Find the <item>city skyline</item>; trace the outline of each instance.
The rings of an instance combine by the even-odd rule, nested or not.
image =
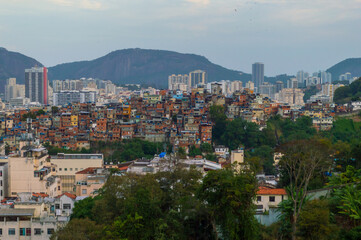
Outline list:
[[[154,1],[150,4],[144,1],[83,0],[79,1],[57,0],[46,1],[36,0],[30,3],[24,0],[10,1],[0,0],[2,7],[0,11],[0,34],[2,41],[2,47],[34,57],[46,66],[53,66],[60,63],[94,59],[115,50],[129,48],[162,49],[203,55],[213,62],[229,68],[250,73],[252,62],[262,61],[267,65],[267,77],[285,73],[294,74],[301,69],[309,72],[324,70],[343,59],[361,56],[361,50],[357,41],[360,37],[360,33],[354,30],[357,25],[361,5],[359,0],[329,1],[318,0],[313,2],[295,1],[289,2],[280,0],[266,1],[261,0],[249,1],[239,1],[231,0],[226,3],[213,0]],[[34,28],[41,26],[44,34],[30,34]],[[18,36],[20,32],[27,37],[26,41]]]

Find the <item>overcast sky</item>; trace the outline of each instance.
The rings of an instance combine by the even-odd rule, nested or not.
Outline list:
[[[303,69],[311,72],[325,69],[346,58],[361,57],[361,0],[0,0],[0,46],[31,56],[47,66],[51,66],[61,63],[80,60],[90,60],[104,55],[114,50],[128,48],[140,48],[170,50],[203,55],[213,62],[232,69],[251,72],[251,64],[256,61],[265,62],[265,74],[271,76],[282,73],[295,74],[297,70]]]

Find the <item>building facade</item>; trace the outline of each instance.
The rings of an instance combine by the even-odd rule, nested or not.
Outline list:
[[[25,96],[30,99],[31,102],[38,102],[42,104],[47,105],[48,103],[48,82],[47,73],[48,71],[46,67],[33,67],[33,68],[25,70]]]
[[[260,91],[258,90],[261,85],[263,85],[264,81],[264,64],[259,62],[252,64],[252,82],[254,83],[254,87],[257,88],[257,91]]]

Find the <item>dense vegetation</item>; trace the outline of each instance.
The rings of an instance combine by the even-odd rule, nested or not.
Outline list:
[[[50,155],[55,155],[60,152],[67,153],[102,153],[104,156],[106,162],[110,162],[117,163],[136,159],[146,157],[144,158],[149,158],[166,150],[170,151],[171,147],[167,144],[161,143],[157,143],[146,141],[139,139],[133,139],[129,140],[125,140],[116,142],[105,142],[99,141],[95,142],[91,142],[91,146],[90,149],[71,150],[67,149],[59,148],[52,146],[48,144],[45,144]]]
[[[253,215],[253,200],[257,186],[255,178],[252,173],[246,171],[237,175],[233,170],[227,169],[211,172],[202,179],[202,173],[195,169],[187,170],[177,167],[172,171],[139,176],[129,174],[122,176],[113,175],[109,178],[100,195],[95,198],[88,198],[76,203],[71,220],[68,225],[54,235],[53,239],[147,239],[257,239],[258,231],[258,225]]]
[[[232,149],[244,146],[246,153],[246,163],[252,169],[240,173],[227,169],[210,172],[203,178],[202,174],[193,169],[189,171],[179,168],[172,171],[143,176],[127,175],[120,176],[116,175],[111,176],[99,196],[77,202],[70,223],[55,234],[58,239],[263,239],[361,239],[361,121],[356,115],[353,119],[337,118],[331,130],[318,132],[313,128],[311,118],[303,117],[293,121],[275,116],[268,120],[266,128],[261,129],[256,125],[240,119],[229,121],[225,115],[223,107],[211,107],[211,117],[214,122],[213,137],[215,143],[224,145]],[[259,225],[253,216],[253,202],[257,186],[255,174],[260,172],[271,174],[280,174],[279,186],[287,189],[288,199],[279,206],[279,221],[268,227]],[[118,149],[120,161],[141,156],[149,157],[164,148],[163,144],[154,145],[140,140],[133,140],[120,143],[93,143],[92,151],[100,152],[106,149],[110,157]],[[330,196],[312,200],[306,191],[317,188],[330,187]],[[199,149],[192,145],[188,154],[192,156],[212,154],[212,145],[204,144]],[[273,163],[273,152],[282,152],[284,156],[276,169]],[[185,151],[181,149],[176,155],[185,157]]]
[[[351,83],[350,85],[338,88],[336,90],[334,94],[334,102],[339,103],[345,103],[353,101],[357,101],[361,99],[361,78],[359,78],[359,79]]]
[[[303,101],[306,103],[307,101],[308,99],[309,101],[310,97],[314,95],[320,91],[316,86],[312,86],[308,88],[307,88],[304,93]]]

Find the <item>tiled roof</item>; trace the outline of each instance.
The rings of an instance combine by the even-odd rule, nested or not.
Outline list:
[[[74,200],[75,198],[76,200],[76,195],[72,194],[68,192],[66,192],[62,194],[57,197],[58,198],[59,198],[64,195],[65,195]]]
[[[257,193],[257,195],[287,195],[286,190],[282,188],[278,188],[274,189],[265,187],[259,187],[259,189]]]
[[[49,197],[49,195],[44,193],[33,193],[32,195],[35,197],[43,197],[41,198]]]
[[[94,173],[97,168],[95,167],[89,167],[85,169],[80,171],[76,172],[76,174],[94,174]]]

